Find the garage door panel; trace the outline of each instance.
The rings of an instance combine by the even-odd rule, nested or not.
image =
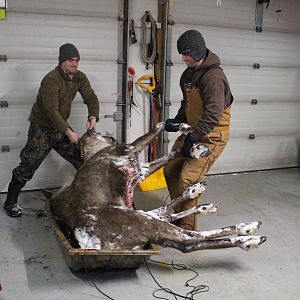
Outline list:
[[[211,169],[210,174],[214,174],[228,172],[237,172],[243,170],[257,170],[277,168],[288,167],[292,167],[299,164],[299,146],[300,136],[287,136],[283,137],[268,137],[256,138],[253,142],[246,139],[231,139],[224,151]]]
[[[243,137],[246,138],[253,134],[257,137],[274,136],[278,136],[293,135],[300,134],[300,131],[298,127],[296,128],[293,126],[277,127],[263,127],[259,128],[255,127],[252,128],[248,126],[244,127],[246,128],[239,127],[237,130],[234,126],[232,130],[231,128],[230,134],[231,138],[239,138]]]
[[[255,27],[255,13],[256,1],[247,0],[247,1],[234,0],[220,1],[194,0],[176,0],[174,6],[174,11],[173,15],[176,22],[179,23],[209,25],[215,27],[224,27],[245,28],[253,30]],[[272,31],[299,32],[300,24],[299,18],[300,12],[298,0],[286,0],[284,1],[270,1],[269,8],[264,10],[263,23],[263,29],[265,30]],[[283,9],[281,14],[276,13],[277,9]]]
[[[280,68],[263,68],[259,70],[254,70],[250,68],[245,68],[223,67],[230,84],[232,92],[236,101],[240,101],[240,99],[251,99],[255,98],[268,101],[280,99],[281,100],[299,100],[300,88],[299,81],[300,83],[300,69],[294,69],[290,68],[286,69]],[[180,77],[184,69],[184,66],[179,65],[172,68],[172,84],[174,85],[171,89],[170,97],[172,102],[180,102],[182,98],[182,94],[179,85]]]
[[[296,135],[272,136],[255,137],[255,140],[250,140],[246,137],[240,138],[231,137],[225,149],[221,155],[210,170],[209,174],[214,174],[230,172],[234,172],[267,169],[287,167],[292,167],[299,164],[300,156],[300,149],[299,145],[300,141],[300,133]],[[178,134],[170,134],[169,137],[170,141],[169,146],[172,146]]]
[[[176,24],[174,27],[172,40],[173,42],[172,49],[176,50],[176,41],[183,32],[192,28],[201,32],[206,42],[207,47],[220,56],[223,65],[247,65],[251,66],[255,63],[259,63],[263,66],[270,66],[274,67],[278,66],[293,67],[300,67],[300,54],[298,50],[300,48],[299,33],[288,34],[279,32],[268,32],[264,31],[259,34],[253,30],[247,30],[235,28],[229,28],[206,26]],[[181,59],[180,55],[173,51],[173,62],[176,64],[180,63]]]
[[[116,135],[116,124],[112,118],[105,118],[116,112],[117,90],[117,79],[118,23],[118,1],[104,1],[90,0],[85,1],[71,0],[61,1],[29,0],[25,1],[11,0],[8,4],[7,20],[1,22],[0,31],[1,40],[0,53],[7,55],[7,62],[0,62],[0,101],[7,101],[8,107],[0,109],[0,145],[10,145],[10,152],[1,153],[0,160],[0,165],[5,162],[5,168],[0,169],[0,191],[5,191],[10,178],[11,170],[16,167],[19,160],[19,151],[25,145],[29,125],[28,118],[32,105],[36,99],[42,78],[58,65],[58,47],[67,42],[75,44],[78,48],[81,58],[79,69],[87,75],[95,92],[100,100],[100,122],[96,123],[101,132]],[[71,165],[51,152],[34,177],[26,187],[27,189],[48,186],[61,184],[63,178],[73,176],[74,171]],[[87,109],[78,93],[74,100],[71,115],[69,122],[73,129],[80,135],[84,133],[87,114]]]
[[[53,14],[78,16],[83,15],[81,16],[111,17],[115,17],[117,4],[118,6],[117,0],[101,0],[101,5],[99,5],[99,0],[66,0],[62,1],[58,0],[32,0],[28,1],[20,0],[9,0],[9,11],[42,13]]]
[[[2,96],[0,96],[0,99],[7,101],[9,106],[20,107],[20,106],[29,105],[31,106],[34,102],[36,100],[38,87],[32,92],[25,92],[21,91],[23,86],[19,86],[20,92],[16,92],[15,90],[12,92],[7,92]],[[102,92],[98,92],[96,88],[94,87],[97,85],[92,84],[92,86],[100,102],[100,106],[106,105],[115,104],[116,98],[116,92],[114,91]],[[83,100],[79,94],[78,96],[76,96],[73,103],[77,105],[83,104]],[[0,87],[1,89],[1,85],[0,83]],[[110,87],[108,87],[109,91]],[[25,88],[24,84],[23,87]],[[100,87],[103,88],[103,86]],[[85,107],[84,104],[83,107]]]
[[[12,149],[12,147],[21,150],[24,146],[26,142],[29,125],[28,118],[30,111],[20,109],[15,112],[9,114],[5,114],[1,109],[0,112],[0,145],[9,145]],[[70,118],[68,122],[76,133],[81,136],[86,130],[85,126],[87,117],[87,110],[84,106],[83,108],[77,107],[79,108],[72,109],[72,113]],[[109,134],[113,136],[116,136],[115,124],[112,118],[107,119],[106,116],[111,114],[113,108],[105,107],[100,112],[99,121],[96,126],[99,131],[103,134]],[[13,121],[11,119],[11,114],[15,115]]]
[[[76,45],[80,51],[82,58],[93,60],[116,60],[116,52],[110,49],[117,49],[118,33],[118,28],[116,20],[111,18],[97,19],[99,18],[89,18],[69,16],[63,18],[62,16],[44,15],[39,17],[34,14],[8,13],[9,18],[2,24],[5,26],[0,26],[0,34],[5,40],[5,45],[0,46],[1,53],[5,53],[9,59],[17,58],[38,59],[52,59],[57,61],[58,53],[58,47],[62,44],[68,42],[76,43]],[[78,34],[81,30],[85,34]]]
[[[21,61],[19,64],[15,63],[15,60],[9,60],[6,62],[1,63],[1,67],[0,78],[3,89],[4,87],[10,88],[13,84],[38,82],[40,85],[40,80],[50,71],[55,68],[58,64],[57,57],[56,60],[49,64],[31,63],[21,64]],[[95,64],[91,65],[86,63],[87,62],[83,60],[79,62],[78,69],[88,74],[88,78],[91,84],[96,83],[115,83],[117,67],[115,63],[104,61],[100,64]]]

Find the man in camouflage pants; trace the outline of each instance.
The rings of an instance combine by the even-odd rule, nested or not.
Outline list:
[[[79,52],[75,46],[71,44],[64,44],[59,49],[59,63],[57,67],[51,71],[43,78],[35,103],[34,103],[29,117],[30,125],[28,133],[28,139],[26,144],[20,155],[21,162],[12,172],[12,178],[9,185],[7,197],[3,207],[9,217],[20,217],[22,214],[21,208],[17,205],[17,200],[21,190],[25,185],[27,181],[31,180],[35,172],[51,150],[53,149],[77,169],[82,165],[82,159],[80,155],[80,150],[77,144],[79,137],[71,128],[67,121],[70,115],[71,109],[71,104],[78,92],[80,93],[88,109],[88,116],[86,124],[86,128],[94,128],[99,118],[99,103],[97,97],[90,84],[85,74],[77,69],[80,58]]]

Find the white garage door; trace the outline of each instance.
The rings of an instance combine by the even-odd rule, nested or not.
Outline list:
[[[118,21],[118,0],[66,0],[62,1],[54,0],[9,0],[8,5],[7,19],[0,22],[0,54],[8,59],[0,62],[0,99],[1,103],[0,114],[0,191],[6,191],[11,177],[11,171],[19,164],[19,153],[26,141],[29,124],[27,120],[41,81],[45,74],[56,67],[59,46],[67,42],[75,44],[79,50],[81,57],[79,69],[86,73],[100,101],[100,123],[96,126],[101,132],[116,135],[116,126],[112,119],[103,117],[112,114],[116,111],[117,81]],[[69,180],[74,174],[74,168],[52,151],[36,173],[33,179],[26,185],[27,189],[58,186]],[[70,121],[71,126],[77,133],[82,134],[85,130],[87,111],[86,107],[82,102],[80,95],[75,98]]]
[[[176,50],[176,42],[178,38],[185,30],[192,29],[199,30],[203,35],[208,47],[221,58],[222,66],[229,80],[235,100],[232,108],[231,139],[223,153],[209,173],[219,173],[299,166],[300,128],[300,36],[299,32],[300,24],[300,2],[295,0],[277,1],[271,1],[268,9],[264,9],[263,22],[263,31],[259,33],[255,32],[255,10],[256,0],[227,0],[222,1],[200,0],[176,0],[173,13],[174,17],[172,55],[174,65],[172,68],[170,117],[174,117],[179,107],[182,97],[179,85],[179,78],[185,66]],[[177,135],[170,134],[170,147]],[[252,67],[255,63],[260,65],[259,70]],[[281,12],[275,12],[281,8]],[[257,101],[256,105],[251,103]]]

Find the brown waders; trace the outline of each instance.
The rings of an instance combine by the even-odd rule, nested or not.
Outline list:
[[[171,198],[172,199],[179,196],[186,188],[194,184],[202,181],[212,165],[222,152],[229,138],[230,112],[230,105],[224,112],[219,124],[208,134],[199,140],[199,143],[206,143],[212,153],[209,156],[196,159],[181,157],[171,161],[164,167],[164,173]],[[203,103],[200,95],[198,89],[192,89],[186,88],[186,103],[185,110],[188,124],[192,126],[196,126],[203,113]],[[191,215],[179,220],[179,227],[189,230],[196,230],[196,215]],[[195,206],[199,205],[199,197],[187,201],[175,207],[175,212],[180,212]],[[181,135],[176,141],[171,149],[181,149],[184,143],[185,136]]]

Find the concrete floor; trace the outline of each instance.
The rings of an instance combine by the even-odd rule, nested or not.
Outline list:
[[[300,299],[300,257],[299,253],[300,243],[300,168],[214,176],[206,177],[207,189],[202,196],[202,202],[220,204],[217,214],[199,217],[199,225],[201,229],[209,229],[230,225],[244,221],[263,220],[263,225],[259,233],[268,237],[268,241],[259,248],[248,252],[239,249],[207,250],[186,254],[173,249],[161,249],[161,255],[151,258],[164,262],[182,264],[198,272],[199,276],[189,284],[194,285],[209,285],[209,291],[195,296],[194,299],[272,299]],[[38,218],[33,214],[28,213],[21,218],[15,219],[7,217],[1,208],[0,215],[0,282],[2,286],[0,293],[0,300],[43,299],[47,300],[62,299],[108,299],[97,290],[93,283],[113,299],[131,300],[138,299],[154,299],[152,293],[158,288],[143,263],[137,270],[113,271],[108,272],[96,271],[85,273],[73,273],[68,269],[47,218]],[[161,285],[177,293],[185,295],[191,288],[185,287],[185,281],[194,276],[194,272],[177,270],[150,262],[148,264],[154,276]],[[149,209],[161,204],[166,198],[166,189],[136,194],[137,207]],[[21,193],[20,204],[27,207],[39,208],[43,207],[43,202],[33,198],[32,194],[40,196],[39,191]],[[157,293],[165,299],[175,299],[174,296],[163,293]],[[1,207],[6,196],[1,194]]]

